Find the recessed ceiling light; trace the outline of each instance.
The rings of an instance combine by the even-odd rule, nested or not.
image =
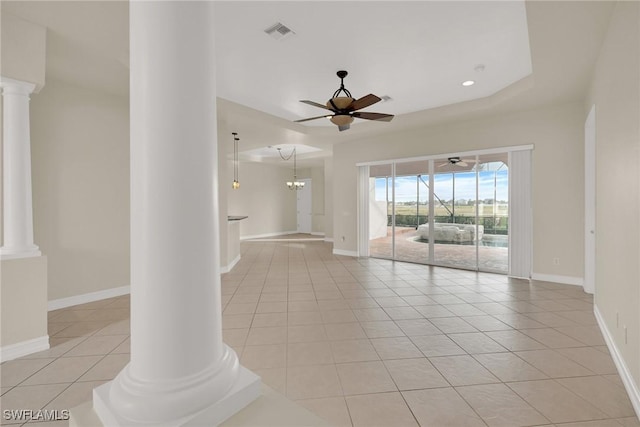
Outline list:
[[[467,81],[462,82],[462,85],[466,87],[471,86],[475,84],[475,81],[471,80],[467,80]]]

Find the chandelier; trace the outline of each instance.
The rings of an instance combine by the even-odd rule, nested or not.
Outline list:
[[[294,170],[293,181],[287,181],[286,183],[287,187],[291,190],[300,190],[304,187],[305,183],[297,180],[297,169],[296,150],[295,146],[292,152],[288,157],[283,155],[280,146],[277,149],[280,156],[283,160],[287,161],[293,157],[294,163]]]

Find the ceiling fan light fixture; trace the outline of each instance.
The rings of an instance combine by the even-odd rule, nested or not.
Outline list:
[[[394,116],[390,114],[358,111],[383,100],[375,95],[371,94],[355,99],[351,94],[344,86],[344,79],[348,74],[346,70],[341,70],[336,73],[340,80],[340,87],[333,94],[331,98],[324,105],[319,103],[308,100],[301,100],[300,102],[320,108],[331,111],[333,115],[323,115],[294,121],[297,123],[324,118],[329,118],[332,123],[338,126],[339,131],[344,131],[349,129],[351,124],[355,118],[367,120],[390,122]],[[387,96],[386,100],[392,99]]]
[[[331,117],[330,120],[332,123],[338,126],[345,126],[352,123],[354,120],[353,116],[347,115],[338,114]]]
[[[354,98],[348,97],[335,97],[331,99],[326,103],[327,107],[331,109],[344,110],[348,108],[355,100]]]

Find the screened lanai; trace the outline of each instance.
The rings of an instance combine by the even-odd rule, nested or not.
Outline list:
[[[434,159],[374,165],[369,167],[369,256],[411,262],[504,273],[508,273],[509,215],[509,153],[501,153],[464,156],[452,156]]]

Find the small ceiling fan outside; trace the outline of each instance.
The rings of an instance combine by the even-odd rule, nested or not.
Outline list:
[[[475,164],[475,159],[473,158],[467,159],[463,159],[459,157],[455,156],[457,157],[449,157],[446,162],[442,163],[436,166],[439,168],[450,165],[461,167],[465,167],[469,166],[469,163],[474,164]]]
[[[389,122],[393,119],[394,115],[378,113],[357,111],[381,101],[381,97],[371,94],[366,95],[356,100],[344,86],[344,78],[348,75],[347,71],[342,70],[337,72],[337,76],[341,79],[341,84],[339,89],[335,91],[332,97],[325,105],[309,100],[301,100],[303,103],[331,111],[334,114],[327,114],[305,119],[297,120],[294,122],[302,122],[324,118],[330,118],[331,122],[338,126],[339,131],[344,131],[350,128],[350,124],[357,118],[368,120],[383,121]]]

